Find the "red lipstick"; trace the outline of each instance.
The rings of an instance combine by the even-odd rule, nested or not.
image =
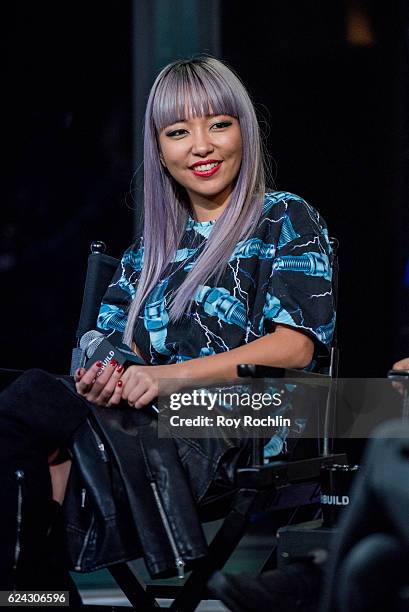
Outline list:
[[[194,163],[190,168],[193,172],[194,175],[200,177],[205,178],[209,177],[213,175],[218,171],[222,164],[222,162],[217,160],[205,160]],[[200,171],[195,168],[205,165],[209,164],[217,164],[209,170]]]

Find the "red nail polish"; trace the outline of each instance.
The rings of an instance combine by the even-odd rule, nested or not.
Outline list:
[[[122,364],[117,367],[117,371],[118,373],[122,373],[124,369],[124,367]]]
[[[101,362],[100,360],[96,362],[97,367],[100,368],[103,366],[102,360]]]
[[[110,365],[115,366],[118,364],[117,360],[113,359],[110,361]]]
[[[117,382],[117,386],[120,387],[124,386],[123,385],[123,381],[121,380],[120,380]]]

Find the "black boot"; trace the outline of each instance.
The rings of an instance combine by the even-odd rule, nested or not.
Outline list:
[[[34,582],[30,576],[29,565],[35,573],[39,568],[41,556],[43,550],[49,523],[49,502],[51,495],[51,488],[44,469],[31,466],[24,469],[1,470],[1,480],[2,500],[0,506],[0,589],[5,590],[33,588]]]
[[[0,590],[65,590],[72,590],[72,582],[63,562],[56,562],[55,554],[60,545],[54,545],[49,526],[53,521],[50,511],[51,503],[51,482],[48,465],[48,455],[57,448],[64,447],[74,431],[87,416],[88,410],[84,402],[76,400],[55,377],[39,370],[31,370],[24,374],[0,394],[0,479],[2,496],[0,506]],[[75,588],[72,597],[77,598]]]
[[[32,470],[26,471],[18,470],[8,482],[2,479],[2,491],[9,503],[2,503],[2,511],[3,529],[1,526],[0,585],[1,590],[69,591],[70,606],[75,609],[83,605],[77,589],[67,569],[68,561],[66,557],[65,532],[61,506],[47,496],[48,486],[41,486],[41,479],[36,476],[36,494],[27,485],[27,478],[33,478]],[[6,516],[9,515],[8,528],[4,529]]]
[[[28,556],[27,571],[21,571],[21,580],[24,575],[26,584],[32,583],[32,588],[40,588],[35,585],[43,585],[40,590],[57,591],[68,591],[70,608],[76,609],[82,606],[82,601],[76,586],[68,570],[68,561],[66,553],[65,530],[65,526],[61,505],[57,502],[52,500],[49,505],[49,512],[48,527],[45,539],[43,551],[40,556]],[[34,571],[34,562],[38,563]]]

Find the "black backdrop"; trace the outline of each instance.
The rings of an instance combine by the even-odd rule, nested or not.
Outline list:
[[[132,175],[131,70],[131,3],[20,2],[2,9],[6,40],[7,92],[10,107],[4,119],[7,165],[1,235],[2,255],[0,265],[3,293],[1,308],[2,324],[3,367],[41,367],[56,372],[68,371],[81,301],[87,255],[91,240],[100,239],[108,242],[111,254],[118,256],[131,239],[133,223],[132,199],[129,194]]]
[[[250,8],[232,0],[223,0],[221,7],[222,56],[239,72],[252,94],[262,118],[270,125],[268,141],[277,187],[302,194],[325,215],[331,233],[340,239],[339,333],[341,348],[341,373],[345,376],[382,376],[395,358],[409,353],[406,330],[408,297],[401,281],[408,249],[407,230],[407,75],[405,28],[408,22],[404,2],[362,2],[374,34],[371,43],[361,46],[347,43],[346,3],[320,0],[253,2]],[[132,238],[133,215],[130,189],[132,170],[131,2],[102,3],[21,3],[2,9],[6,56],[5,89],[10,106],[4,115],[3,144],[8,162],[3,166],[3,195],[0,252],[2,367],[38,367],[66,372],[79,309],[88,243],[95,238],[107,240],[112,254],[119,255]]]
[[[270,129],[267,146],[276,164],[276,183],[279,188],[300,193],[319,209],[326,219],[330,230],[340,240],[339,333],[341,353],[341,375],[346,376],[383,376],[395,357],[409,350],[401,336],[399,303],[402,299],[401,280],[406,236],[401,235],[401,228],[407,227],[407,196],[402,189],[400,160],[404,154],[405,116],[400,107],[405,99],[406,67],[403,39],[403,16],[398,3],[366,3],[366,14],[373,32],[373,42],[363,47],[347,43],[346,2],[289,2],[255,3],[256,10],[243,13],[240,3],[228,0],[223,3],[223,54],[239,72],[259,102],[268,110]]]

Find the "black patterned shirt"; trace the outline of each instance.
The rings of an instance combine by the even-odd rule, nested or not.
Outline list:
[[[250,238],[237,244],[220,281],[216,285],[211,281],[198,287],[190,312],[175,323],[169,320],[168,306],[171,295],[181,284],[205,245],[216,221],[198,222],[190,218],[178,249],[164,277],[152,291],[143,306],[134,329],[134,339],[148,363],[157,365],[170,364],[227,351],[252,341],[274,330],[275,324],[283,324],[307,333],[321,349],[330,345],[334,331],[335,317],[331,281],[330,247],[326,225],[319,213],[301,198],[288,192],[266,193],[263,212],[255,232]],[[124,331],[127,318],[127,310],[136,288],[143,263],[143,243],[142,238],[127,249],[103,300],[98,318],[98,327],[103,330]]]

